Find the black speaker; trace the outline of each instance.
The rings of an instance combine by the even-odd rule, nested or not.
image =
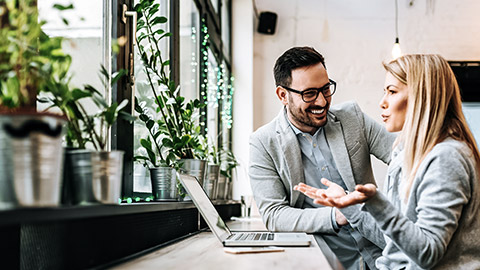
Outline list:
[[[275,31],[277,20],[277,15],[276,13],[268,12],[261,12],[259,18],[258,30],[256,30],[260,33],[272,35],[276,32]]]

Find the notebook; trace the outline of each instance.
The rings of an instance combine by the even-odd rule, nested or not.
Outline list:
[[[209,227],[214,234],[221,242],[225,246],[281,246],[309,246],[311,242],[306,233],[262,232],[232,232],[225,223],[215,208],[213,204],[195,177],[193,176],[182,174],[177,174],[180,181],[188,193]]]

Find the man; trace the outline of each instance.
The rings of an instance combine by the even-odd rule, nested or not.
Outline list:
[[[284,107],[273,121],[258,129],[250,138],[250,160],[249,173],[254,196],[267,228],[272,231],[302,231],[315,234],[316,239],[322,237],[336,255],[346,269],[375,269],[375,259],[380,256],[385,243],[381,233],[367,226],[373,220],[357,206],[339,210],[314,204],[312,200],[293,190],[294,186],[300,182],[316,187],[324,187],[320,182],[322,177],[341,185],[344,189],[352,191],[356,184],[375,183],[370,160],[370,153],[387,164],[390,159],[391,146],[395,138],[380,125],[361,112],[359,106],[352,102],[330,107],[332,96],[336,90],[336,83],[328,77],[323,56],[310,47],[295,47],[286,51],[275,63],[274,74],[277,87],[276,93]]]

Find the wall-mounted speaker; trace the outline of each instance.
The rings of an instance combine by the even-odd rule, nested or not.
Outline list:
[[[277,16],[278,17],[276,13],[268,12],[261,12],[259,18],[259,22],[257,31],[260,33],[265,34],[273,35],[275,32],[277,20]]]

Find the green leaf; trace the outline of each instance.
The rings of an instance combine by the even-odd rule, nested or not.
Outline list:
[[[152,24],[162,24],[167,22],[169,20],[166,17],[162,16],[158,17],[157,17],[152,20]]]
[[[72,9],[74,9],[74,8],[73,4],[71,4],[67,6],[59,4],[54,4],[53,7],[54,8],[61,11]]]
[[[92,96],[91,92],[87,91],[83,91],[79,89],[74,89],[72,92],[72,98],[75,100],[79,100],[79,99]]]
[[[155,123],[153,120],[149,120],[146,122],[146,126],[149,130],[152,129]]]
[[[64,24],[68,26],[69,24],[69,22],[66,18],[62,17],[62,20]]]
[[[111,84],[112,86],[120,79],[127,74],[127,70],[125,69],[120,69],[119,71],[115,72],[112,76]]]

